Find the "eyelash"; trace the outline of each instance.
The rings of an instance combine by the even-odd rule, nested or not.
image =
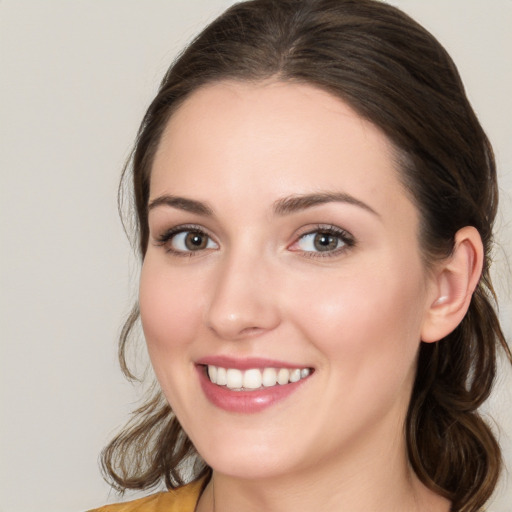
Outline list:
[[[356,245],[356,242],[353,236],[345,230],[332,225],[321,225],[319,224],[299,235],[296,239],[289,247],[297,244],[307,236],[315,234],[324,234],[338,238],[344,245],[331,251],[308,251],[294,250],[301,253],[303,257],[314,258],[326,258],[338,256]],[[187,232],[196,233],[213,241],[213,239],[202,227],[195,225],[181,225],[170,229],[159,236],[156,241],[156,245],[165,247],[167,252],[180,257],[194,257],[206,249],[201,249],[197,251],[184,251],[176,250],[167,245],[176,235]]]
[[[302,257],[322,259],[323,258],[336,257],[347,251],[355,246],[356,242],[353,236],[345,230],[336,226],[320,224],[308,229],[306,232],[300,234],[292,245],[296,245],[297,244],[308,235],[319,234],[324,234],[338,238],[344,245],[331,251],[302,251]]]
[[[166,231],[157,238],[156,245],[160,246],[164,246],[167,252],[179,257],[190,257],[197,256],[197,253],[204,252],[204,250],[192,251],[180,251],[172,248],[169,243],[173,238],[179,234],[187,232],[196,233],[213,241],[212,237],[203,229],[199,226],[195,225],[180,225]]]

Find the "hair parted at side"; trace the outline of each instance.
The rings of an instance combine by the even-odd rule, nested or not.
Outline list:
[[[169,69],[141,124],[132,154],[123,174],[124,184],[131,176],[135,203],[138,247],[143,260],[148,241],[147,209],[152,161],[162,133],[170,117],[188,96],[204,85],[223,80],[254,81],[269,79],[312,84],[344,100],[357,112],[382,130],[396,149],[398,170],[404,185],[421,214],[420,240],[426,266],[452,253],[455,233],[464,226],[473,226],[480,232],[485,252],[484,270],[466,316],[456,330],[439,342],[421,345],[416,379],[406,421],[405,430],[410,462],[419,478],[430,488],[452,501],[452,511],[473,512],[480,509],[491,496],[500,472],[501,456],[498,443],[477,410],[490,393],[496,370],[497,349],[501,346],[512,361],[494,306],[495,296],[489,272],[492,231],[498,200],[495,164],[492,149],[466,97],[457,69],[448,54],[432,35],[397,8],[375,0],[254,0],[235,4],[200,33]],[[196,461],[193,478],[200,478],[211,471],[201,460],[159,390],[134,415],[123,431],[107,446],[102,455],[103,471],[117,489],[152,487],[163,480],[169,489],[182,484],[184,462],[191,458]],[[123,327],[119,349],[121,365],[128,378],[132,376],[125,361],[125,348],[139,316],[136,305]]]

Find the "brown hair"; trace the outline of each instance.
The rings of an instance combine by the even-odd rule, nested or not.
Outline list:
[[[495,296],[489,274],[489,255],[492,245],[492,228],[497,208],[496,172],[492,149],[467,99],[454,63],[434,37],[397,8],[372,0],[254,0],[234,5],[204,30],[170,67],[141,124],[131,159],[123,175],[125,181],[132,173],[139,251],[143,259],[148,241],[147,205],[152,161],[162,132],[170,116],[189,95],[203,85],[221,80],[256,81],[270,78],[312,84],[340,98],[384,132],[397,150],[403,184],[419,209],[421,220],[420,238],[426,265],[451,254],[455,233],[467,224],[477,228],[484,244],[485,258],[483,273],[464,320],[450,335],[435,344],[421,344],[416,378],[405,426],[410,463],[421,480],[430,488],[452,501],[452,511],[476,511],[490,498],[500,473],[501,455],[496,439],[476,410],[489,395],[495,375],[497,350],[500,345],[512,360],[494,308]],[[170,488],[183,484],[183,463],[191,456],[197,463],[191,478],[203,477],[211,471],[201,460],[158,390],[134,415],[131,422],[106,448],[102,457],[104,472],[118,488],[148,488],[162,481]],[[139,316],[136,305],[122,330],[119,349],[121,364],[128,377],[133,377],[126,363],[125,348]]]

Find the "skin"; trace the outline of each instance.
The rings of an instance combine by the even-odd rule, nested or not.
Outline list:
[[[418,239],[418,214],[400,182],[391,146],[383,134],[339,99],[308,85],[274,82],[254,84],[228,82],[209,85],[194,93],[171,118],[159,144],[152,171],[149,204],[169,194],[201,202],[209,211],[208,215],[160,203],[149,211],[150,239],[142,270],[140,286],[141,317],[151,360],[163,391],[198,451],[215,472],[197,507],[199,512],[213,511],[213,494],[217,511],[310,511],[322,504],[322,511],[449,511],[449,503],[422,486],[408,465],[402,428],[415,374],[416,357],[423,331],[431,328],[432,306],[439,297],[438,281],[423,267]],[[231,413],[212,405],[201,390],[195,361],[212,355],[271,358],[315,371],[291,396],[255,414]],[[338,227],[349,233],[353,246],[339,241],[337,250],[318,253],[307,244],[303,234],[319,230],[317,225]],[[159,239],[170,229],[184,224],[197,226],[209,236],[206,249],[184,252],[177,237],[162,244]],[[275,212],[276,203],[292,196],[333,192],[351,196],[351,201],[331,201],[292,211]]]

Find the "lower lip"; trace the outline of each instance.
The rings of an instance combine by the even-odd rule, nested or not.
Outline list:
[[[214,405],[226,411],[230,412],[250,414],[259,412],[285,399],[297,390],[308,378],[300,380],[296,382],[283,385],[277,385],[252,391],[233,391],[226,387],[213,384],[206,375],[206,371],[204,365],[198,365],[197,368],[202,389],[207,399]]]

